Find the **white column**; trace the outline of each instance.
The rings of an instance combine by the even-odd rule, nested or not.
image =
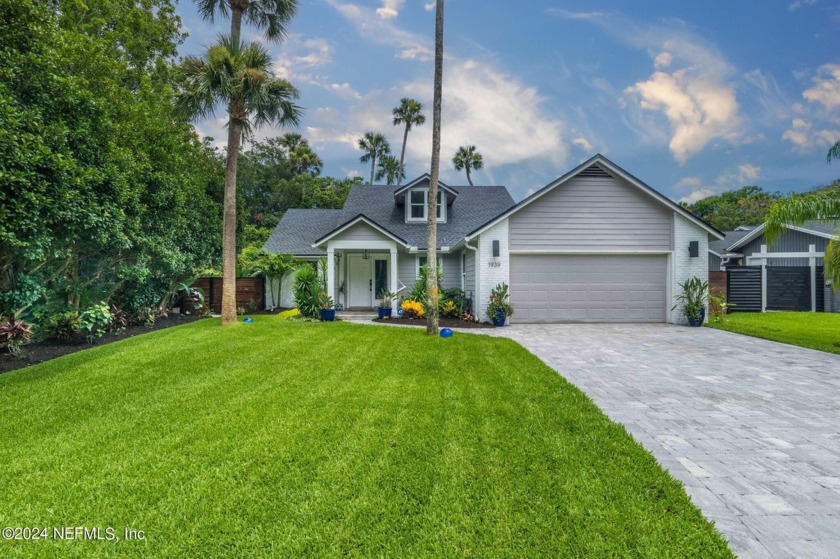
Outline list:
[[[397,289],[398,261],[398,256],[397,249],[394,247],[390,249],[390,289],[391,293],[396,293]],[[392,307],[392,312],[396,314],[396,301],[394,298],[391,303]]]
[[[335,301],[335,290],[336,286],[335,269],[335,250],[328,242],[327,255],[327,294]]]
[[[767,298],[767,255],[766,257],[767,249],[767,245],[761,245],[761,284],[761,311],[762,313],[766,312]]]
[[[811,302],[812,312],[817,312],[817,298],[816,291],[819,286],[817,284],[817,275],[816,271],[817,267],[816,263],[816,259],[813,255],[816,251],[816,245],[812,244],[809,247],[809,251],[812,255],[809,260],[811,275]]]

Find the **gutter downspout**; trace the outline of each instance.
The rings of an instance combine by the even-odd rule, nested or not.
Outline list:
[[[464,243],[465,248],[474,251],[474,254],[475,294],[473,298],[473,308],[472,310],[474,318],[478,310],[478,302],[475,301],[475,297],[479,297],[479,291],[478,287],[480,284],[480,270],[478,252],[478,248],[470,245],[469,243],[471,239],[466,236]]]

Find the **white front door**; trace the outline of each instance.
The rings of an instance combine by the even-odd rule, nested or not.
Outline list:
[[[373,305],[372,282],[373,284],[373,272],[372,259],[364,259],[362,254],[354,254],[348,254],[348,307],[360,307],[371,308]]]

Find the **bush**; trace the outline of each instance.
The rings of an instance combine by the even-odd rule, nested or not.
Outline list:
[[[440,310],[442,314],[457,317],[461,314],[466,306],[466,296],[464,291],[459,288],[452,288],[442,291],[440,298]],[[451,309],[447,314],[447,308]],[[448,304],[452,302],[452,306]]]
[[[103,336],[111,323],[113,318],[108,306],[105,302],[101,302],[84,310],[79,317],[79,329],[84,332],[89,343]]]
[[[108,330],[112,332],[123,330],[129,325],[129,321],[125,311],[121,307],[112,304],[110,310],[112,317],[111,323],[108,326]]]
[[[453,301],[449,300],[444,303],[441,308],[441,316],[448,318],[460,318],[460,310]]]
[[[319,317],[320,313],[320,306],[319,295],[321,291],[318,275],[316,271],[312,266],[304,265],[296,271],[294,279],[293,290],[294,298],[298,308],[303,316],[313,318]]]
[[[0,324],[0,342],[4,343],[9,353],[14,355],[18,355],[21,347],[31,340],[32,333],[31,326],[13,316],[9,316],[6,321]]]
[[[135,315],[135,321],[138,323],[150,328],[154,325],[158,316],[157,309],[151,306],[144,306],[139,308]]]
[[[44,329],[47,338],[55,339],[61,341],[69,341],[79,335],[79,314],[74,311],[67,311],[55,314],[50,317]]]
[[[419,318],[425,318],[426,312],[424,304],[418,301],[407,299],[402,302],[401,307],[403,311],[403,317],[412,319]]]
[[[487,309],[487,316],[492,322],[496,317],[496,311],[501,308],[505,310],[506,317],[511,317],[513,314],[513,308],[509,301],[509,286],[505,283],[501,283],[492,289],[489,299],[489,303]]]

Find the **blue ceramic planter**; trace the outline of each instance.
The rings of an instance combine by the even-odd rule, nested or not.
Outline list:
[[[378,308],[378,319],[382,319],[386,317],[390,318],[392,315],[392,310],[389,306],[388,308]]]
[[[493,322],[494,326],[498,327],[502,327],[505,325],[506,317],[506,311],[502,308],[497,309],[495,317]]]
[[[336,310],[334,309],[321,309],[320,311],[321,321],[335,321]]]

